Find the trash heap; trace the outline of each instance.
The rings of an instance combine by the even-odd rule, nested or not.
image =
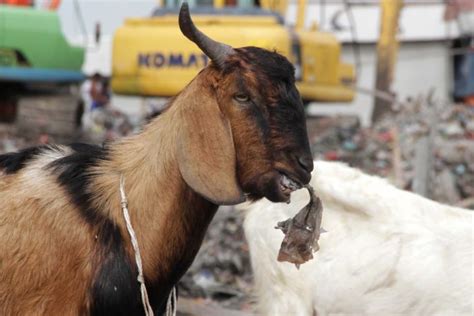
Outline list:
[[[114,141],[130,134],[140,129],[139,124],[132,124],[128,117],[123,113],[114,109],[109,109],[102,111],[95,111],[92,115],[88,114],[84,121],[87,121],[86,127],[78,128],[74,135],[68,137],[64,136],[60,138],[45,132],[38,134],[22,135],[15,124],[0,123],[0,154],[15,151],[27,147],[51,143],[54,144],[60,143],[67,144],[77,142],[91,143],[100,145],[108,141]]]
[[[428,158],[421,167],[428,168],[427,196],[437,201],[464,207],[474,207],[474,187],[474,107],[457,104],[443,105],[425,100],[419,99],[405,104],[396,112],[386,116],[369,129],[360,126],[357,118],[351,117],[323,118],[309,121],[309,125],[319,125],[310,136],[314,158],[320,159],[345,162],[368,173],[390,178],[394,184],[403,189],[412,190],[416,174],[416,154],[424,136],[428,139]]]
[[[432,188],[432,196],[434,199],[453,204],[474,209],[474,107],[468,107],[460,105],[455,105],[442,112],[440,117],[441,121],[436,130],[436,136],[434,140],[434,155],[435,159],[432,179],[434,180],[434,184]]]
[[[18,136],[15,128],[10,124],[0,124],[0,154],[16,151],[23,148],[34,145],[34,143],[22,137]]]
[[[357,118],[353,117],[339,117],[330,119],[324,118],[314,120],[309,124],[322,124],[324,127],[317,130],[310,138],[313,155],[316,160],[338,161],[342,161],[352,166],[360,168],[372,174],[376,174],[386,176],[390,174],[392,166],[392,150],[393,134],[390,127],[364,128],[361,127]]]
[[[180,296],[205,299],[215,302],[222,306],[230,309],[245,310],[250,310],[250,300],[252,288],[252,274],[248,246],[245,240],[243,229],[244,216],[232,207],[221,207],[209,227],[205,239],[201,248],[191,267],[179,283],[178,291]]]
[[[133,125],[127,115],[117,109],[116,109],[111,106],[85,113],[83,117],[83,126],[81,134],[81,138],[87,142],[100,144],[106,141],[112,141],[121,138],[130,134],[134,131],[139,129],[138,127]]]

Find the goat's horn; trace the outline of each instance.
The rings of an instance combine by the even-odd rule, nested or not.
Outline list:
[[[227,56],[233,52],[233,48],[228,45],[214,41],[196,28],[190,16],[189,7],[187,2],[183,2],[180,9],[179,18],[179,25],[182,32],[186,37],[192,41],[214,62],[220,67],[222,67]]]

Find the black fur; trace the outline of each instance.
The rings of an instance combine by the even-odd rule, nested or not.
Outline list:
[[[252,113],[253,117],[257,120],[258,125],[265,133],[268,129],[274,132],[270,136],[273,140],[273,142],[278,144],[278,148],[274,148],[274,152],[285,152],[289,156],[308,156],[312,159],[306,130],[305,111],[300,95],[296,88],[295,83],[294,68],[287,58],[275,52],[255,47],[245,47],[236,49],[237,54],[231,61],[225,65],[224,72],[231,72],[242,66],[240,61],[244,61],[244,68],[249,68],[256,78],[260,86],[259,91],[263,99],[260,108],[266,108],[268,114],[265,119],[256,113]],[[266,91],[274,91],[275,87],[277,90],[277,97],[269,95]]]
[[[245,47],[235,49],[235,53],[229,56],[221,69],[224,75],[234,73],[248,84],[258,84],[253,88],[258,91],[251,101],[253,106],[247,108],[248,117],[254,120],[262,136],[261,141],[269,147],[267,159],[273,161],[285,161],[294,168],[282,168],[278,171],[303,184],[308,183],[311,177],[310,172],[313,168],[312,159],[306,127],[305,111],[303,103],[295,84],[295,69],[288,59],[278,53],[255,47]],[[271,181],[270,177],[276,178],[268,173],[269,178],[265,185],[262,177],[252,185],[248,183],[244,189],[252,200],[256,200],[264,196],[275,202],[281,202],[285,198],[281,193],[277,181]],[[241,84],[237,87],[244,92],[250,89]],[[312,162],[304,165],[301,161]],[[245,78],[252,78],[252,80],[245,80]]]
[[[54,161],[48,166],[58,177],[59,182],[67,191],[71,197],[72,201],[78,206],[82,216],[90,225],[95,225],[103,221],[103,216],[99,210],[94,209],[91,205],[93,190],[90,186],[90,180],[92,176],[90,169],[98,164],[102,160],[107,159],[107,149],[95,145],[79,144],[74,144],[70,145],[74,152],[69,155]]]
[[[109,244],[101,249],[100,261],[102,264],[95,277],[91,293],[92,303],[90,309],[90,315],[121,315],[125,316],[132,315],[144,315],[144,310],[142,306],[139,287],[137,280],[137,272],[134,265],[127,256],[123,247],[123,239],[117,226],[108,219],[102,224],[98,237],[102,242],[106,241]]]
[[[224,64],[223,69],[224,74],[230,73],[240,66],[240,62],[243,61],[252,68],[249,69],[256,74],[262,74],[261,78],[266,81],[258,81],[263,84],[269,80],[273,83],[278,83],[283,82],[289,85],[294,84],[295,80],[294,74],[295,72],[294,66],[289,62],[287,58],[275,52],[260,48],[254,47],[244,47],[235,49],[236,53],[237,53],[234,59]]]
[[[94,175],[91,170],[92,167],[97,166],[100,162],[108,159],[108,153],[107,148],[84,144],[73,144],[69,146],[74,152],[51,163],[47,168],[57,175],[58,181],[68,192],[72,201],[78,208],[83,218],[97,233],[96,260],[99,264],[90,292],[91,300],[90,315],[143,315],[144,311],[142,307],[135,264],[131,262],[124,249],[123,237],[117,225],[99,210],[94,208],[92,204],[94,189],[91,185],[91,180]]]
[[[268,123],[268,118],[265,117],[263,112],[259,110],[258,105],[253,102],[252,101],[252,105],[249,109],[250,117],[255,121],[258,127],[258,130],[262,139],[266,142],[268,138],[270,135],[270,127]]]
[[[32,147],[24,149],[18,152],[4,154],[0,156],[0,168],[7,174],[13,174],[17,172],[23,168],[27,163],[33,159],[38,155],[44,150],[46,146],[40,146],[36,147]]]

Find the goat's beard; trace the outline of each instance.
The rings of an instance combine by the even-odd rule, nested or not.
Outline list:
[[[252,202],[260,199],[264,197],[273,202],[286,202],[290,200],[290,195],[283,192],[280,185],[281,181],[281,175],[277,170],[272,170],[259,175],[251,180],[247,182],[243,181],[242,187],[244,191]]]

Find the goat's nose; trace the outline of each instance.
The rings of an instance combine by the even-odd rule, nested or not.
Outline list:
[[[303,156],[298,157],[298,162],[303,169],[310,173],[313,169],[314,168],[312,156],[307,155],[303,155]]]

